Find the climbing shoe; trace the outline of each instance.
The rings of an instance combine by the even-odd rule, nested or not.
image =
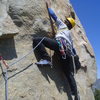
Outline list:
[[[50,61],[41,59],[40,61],[35,63],[37,65],[47,65],[51,66],[52,65]]]

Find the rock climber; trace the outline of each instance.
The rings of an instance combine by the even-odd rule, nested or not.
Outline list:
[[[51,17],[52,17],[56,24],[57,28],[57,34],[56,34],[54,39],[49,38],[45,37],[41,44],[35,49],[38,53],[41,58],[42,59],[38,62],[35,63],[38,65],[52,65],[51,61],[49,60],[51,60],[47,52],[46,51],[45,47],[50,48],[48,49],[54,50],[59,57],[62,65],[62,69],[65,75],[66,76],[69,83],[72,95],[74,95],[74,100],[79,100],[77,89],[77,86],[74,78],[74,74],[72,72],[72,61],[71,57],[73,45],[73,42],[71,36],[71,31],[70,31],[75,25],[75,21],[74,19],[70,17],[66,18],[66,20],[64,22],[58,18],[54,12],[51,8],[51,5],[49,0],[46,0],[46,2],[48,5],[48,10]],[[42,37],[35,37],[33,40],[33,47],[34,47],[44,38]]]

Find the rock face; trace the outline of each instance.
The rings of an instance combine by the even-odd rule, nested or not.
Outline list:
[[[3,5],[3,7],[0,6],[0,12],[2,9],[2,13],[0,13],[0,38],[3,33],[7,34],[11,33],[12,34],[18,33],[19,30],[19,34],[17,35],[13,38],[6,39],[1,39],[0,42],[0,53],[9,65],[16,61],[25,55],[32,50],[32,38],[36,36],[48,36],[48,32],[50,32],[51,31],[49,19],[47,11],[44,0],[8,0],[8,2],[4,3],[7,0],[0,0],[0,5]],[[9,93],[8,91],[9,100],[70,100],[70,94],[68,86],[68,83],[66,79],[63,75],[58,66],[59,66],[59,62],[57,62],[54,58],[54,63],[52,68],[48,67],[43,67],[41,68],[36,66],[34,63],[36,60],[34,53],[32,53],[19,62],[10,67],[8,71],[8,74],[10,78],[8,81],[8,87]],[[64,20],[65,16],[71,16],[75,18],[77,25],[72,29],[74,45],[80,57],[80,60],[83,66],[87,66],[87,70],[84,70],[84,68],[79,70],[77,74],[75,76],[77,83],[78,88],[80,95],[81,100],[94,100],[93,91],[92,93],[91,85],[95,82],[96,78],[96,65],[95,56],[92,48],[87,38],[84,30],[70,3],[69,0],[52,0],[52,7],[58,16],[60,18]],[[0,73],[0,100],[4,100],[5,95],[4,86],[5,85],[2,76],[1,71]],[[7,5],[8,13],[6,12],[5,7],[7,3],[8,7]],[[3,27],[5,26],[6,28]],[[2,65],[3,67],[3,62]]]

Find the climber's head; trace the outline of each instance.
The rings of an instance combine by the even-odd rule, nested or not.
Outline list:
[[[65,24],[69,27],[67,28],[72,29],[75,25],[75,20],[73,18],[69,17],[67,18],[66,16]]]

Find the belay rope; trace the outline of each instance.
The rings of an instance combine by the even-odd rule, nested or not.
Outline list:
[[[42,42],[45,38],[44,36],[41,41],[28,53],[21,58],[14,62],[8,65],[5,61],[4,61],[2,56],[0,56],[0,59],[5,66],[6,68],[4,72],[2,65],[1,66],[1,62],[0,65],[3,77],[5,81],[5,100],[8,100],[8,78],[9,80],[8,73],[8,68],[19,62],[26,57],[32,53]]]
[[[73,65],[74,74],[73,74],[75,78],[76,72],[77,74],[76,68],[74,56],[76,55],[72,54],[71,56]],[[77,88],[77,92],[78,100],[80,100],[79,91]],[[76,80],[75,79],[75,81],[76,81]]]

